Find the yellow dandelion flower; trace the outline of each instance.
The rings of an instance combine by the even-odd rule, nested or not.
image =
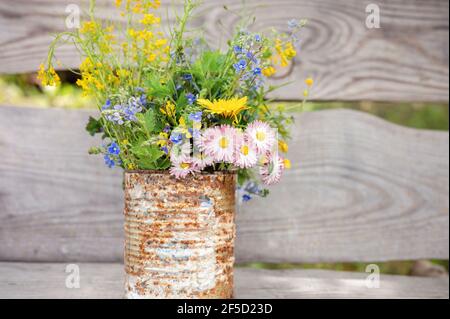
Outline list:
[[[221,115],[225,117],[236,117],[239,113],[247,108],[246,104],[249,98],[245,97],[240,99],[236,98],[231,99],[227,100],[220,99],[213,102],[205,99],[199,99],[197,102],[199,105],[207,109],[210,113],[215,114]]]

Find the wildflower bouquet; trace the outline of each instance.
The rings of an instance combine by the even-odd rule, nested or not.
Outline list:
[[[266,195],[267,191],[259,188],[260,181],[267,186],[279,180],[284,169],[290,167],[290,162],[285,156],[288,150],[289,126],[293,119],[280,108],[272,108],[267,105],[266,95],[277,88],[267,85],[267,79],[274,75],[279,67],[286,67],[297,54],[297,34],[305,22],[292,20],[288,24],[289,32],[281,33],[274,30],[269,34],[255,33],[248,31],[249,22],[243,21],[224,50],[211,49],[206,41],[200,36],[187,30],[188,22],[198,3],[193,0],[185,0],[184,11],[172,28],[165,32],[161,26],[161,18],[155,13],[160,6],[160,0],[116,0],[115,4],[122,18],[119,22],[99,20],[95,15],[95,1],[91,1],[88,18],[77,31],[59,33],[50,48],[47,62],[40,67],[39,77],[44,85],[58,85],[59,78],[53,66],[55,45],[62,41],[72,41],[85,58],[80,67],[78,84],[86,95],[93,97],[98,105],[101,115],[97,118],[90,118],[87,129],[91,135],[102,134],[104,145],[90,150],[90,154],[101,154],[108,168],[119,166],[127,170],[168,170],[177,178],[184,178],[190,174],[236,169],[240,186],[245,189],[244,200],[250,199],[252,194]],[[312,80],[308,79],[306,83],[308,87],[312,86]]]

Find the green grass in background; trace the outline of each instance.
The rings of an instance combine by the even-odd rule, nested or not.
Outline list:
[[[304,111],[314,111],[332,109],[350,109],[362,111],[372,114],[393,123],[413,128],[449,131],[449,108],[448,103],[398,103],[376,102],[312,102],[305,105]],[[87,98],[82,97],[81,90],[69,82],[74,82],[67,73],[62,73],[63,85],[57,89],[41,90],[37,84],[34,75],[24,75],[0,76],[0,105],[14,106],[51,107],[78,109],[87,109],[96,107],[94,103]],[[305,264],[287,264],[249,263],[242,266],[264,269],[322,269],[364,272],[368,263],[335,263]],[[399,262],[390,262],[376,263],[380,268],[381,272],[388,274],[408,275],[414,262],[410,261],[401,261]],[[294,102],[277,102],[276,104],[282,104],[295,109]],[[441,265],[448,269],[448,261],[432,261]]]
[[[328,263],[306,264],[282,263],[253,263],[239,264],[238,267],[249,267],[257,269],[271,269],[275,270],[286,269],[316,269],[327,270],[342,271],[365,272],[367,265],[372,264],[378,265],[381,273],[385,274],[400,275],[410,275],[414,262],[415,261],[392,261],[390,262],[382,262],[360,263]],[[433,263],[444,267],[448,273],[449,265],[449,260],[432,260]]]

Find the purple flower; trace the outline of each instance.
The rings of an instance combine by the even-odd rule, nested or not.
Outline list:
[[[110,144],[107,150],[110,155],[119,155],[120,153],[120,149],[119,145],[115,142],[114,142]]]
[[[186,81],[191,81],[193,78],[192,74],[185,74],[181,77]]]
[[[241,59],[238,63],[234,64],[234,69],[235,67],[236,72],[240,72],[246,69],[247,65],[247,61],[243,59]]]
[[[115,166],[115,162],[109,155],[105,155],[104,158],[105,163],[109,168],[113,168]]]
[[[107,99],[105,103],[102,107],[102,110],[105,110],[110,109],[111,105],[111,100],[109,99]]]
[[[241,54],[243,52],[242,47],[236,45],[233,49],[234,49],[235,54]]]
[[[252,198],[250,195],[246,194],[245,193],[242,197],[243,201],[246,202],[250,201]]]
[[[170,137],[170,141],[175,144],[177,145],[181,143],[183,140],[183,135],[181,133],[173,132],[172,133]]]
[[[166,154],[170,153],[169,152],[168,147],[167,146],[163,146],[161,149],[161,151],[162,151]]]
[[[258,34],[256,34],[255,37],[255,41],[257,42],[261,42],[262,39],[260,35]]]
[[[188,93],[187,95],[186,93],[186,97],[188,101],[188,102],[190,105],[194,104],[197,100],[196,96],[194,94],[190,93]]]
[[[193,113],[189,115],[189,120],[193,121],[194,122],[201,122],[202,118],[203,112],[199,111],[200,112]]]
[[[169,133],[171,129],[172,128],[168,125],[166,125],[163,130],[164,133]]]
[[[261,68],[257,67],[253,69],[253,74],[257,76],[257,75],[261,75],[262,73],[262,72]]]
[[[139,101],[141,104],[142,105],[146,105],[147,103],[147,96],[146,94],[142,94],[139,99]]]

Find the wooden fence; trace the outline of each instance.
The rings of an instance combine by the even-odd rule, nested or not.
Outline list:
[[[283,99],[299,99],[303,88],[303,79],[310,75],[317,79],[313,98],[323,100],[448,101],[449,81],[448,65],[449,57],[448,33],[449,25],[449,2],[445,0],[382,0],[376,1],[381,11],[381,29],[370,29],[366,27],[366,6],[374,1],[368,0],[247,0],[245,2],[249,12],[254,12],[256,17],[255,30],[266,30],[271,25],[283,30],[287,28],[287,21],[292,18],[306,18],[309,22],[301,37],[301,50],[294,69],[283,77],[282,81],[294,81],[293,85],[280,90],[276,97]],[[50,32],[65,31],[66,6],[73,3],[86,5],[87,0],[1,0],[0,5],[0,73],[16,73],[34,71],[46,56],[48,46],[51,40]],[[239,18],[231,11],[239,11],[243,0],[206,0],[200,8],[192,27],[204,27],[210,43],[223,43],[237,23]],[[69,46],[63,46],[58,52],[58,57],[65,67],[77,67],[79,63],[78,54]],[[97,1],[102,17],[118,16],[112,0]],[[222,9],[225,4],[230,11]],[[161,1],[166,4],[174,1]]]

